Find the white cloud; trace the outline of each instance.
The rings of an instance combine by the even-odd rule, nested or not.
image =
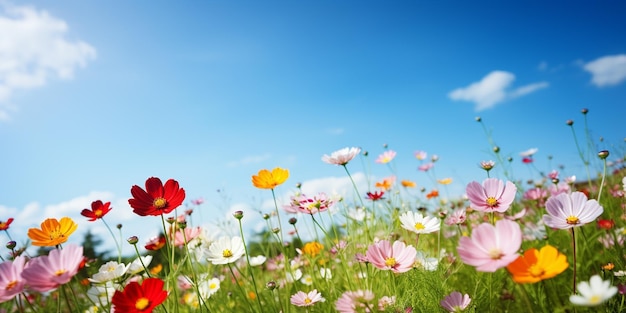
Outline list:
[[[602,87],[616,85],[626,80],[626,54],[622,54],[616,55],[605,56],[584,64],[583,68],[592,74],[592,83],[598,87]]]
[[[448,95],[449,98],[456,101],[462,101],[475,102],[475,111],[480,111],[491,108],[501,102],[528,94],[548,86],[548,82],[539,82],[520,87],[511,92],[507,90],[511,85],[515,79],[515,75],[509,72],[503,71],[493,71],[477,82],[475,82],[463,88],[458,88],[452,91]]]
[[[85,67],[88,61],[96,58],[96,49],[82,41],[72,41],[66,38],[68,27],[65,21],[52,16],[48,12],[28,6],[16,6],[4,4],[0,6],[0,119],[9,119],[9,112],[17,109],[9,103],[14,91],[30,89],[43,86],[52,78],[69,79],[73,78],[75,69]]]

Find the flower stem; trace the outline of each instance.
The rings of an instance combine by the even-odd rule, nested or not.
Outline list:
[[[111,235],[112,236],[117,248],[118,252],[118,263],[121,263],[121,259],[122,255],[121,246],[119,242],[116,238],[112,230],[108,224],[104,219],[105,218],[101,218],[102,221],[105,225]]]
[[[577,269],[577,265],[576,254],[577,256],[576,249],[576,236],[575,229],[573,226],[571,229],[572,238],[573,250],[573,294],[576,294],[576,281]]]
[[[243,245],[244,247],[247,264],[250,276],[251,276],[252,282],[256,295],[257,302],[259,307],[261,313],[263,311],[263,307],[260,301],[260,294],[259,294],[252,267],[250,263],[250,259],[249,254],[246,243],[245,242],[243,229],[241,220],[239,218],[238,220],[239,224],[239,228],[242,240]]]

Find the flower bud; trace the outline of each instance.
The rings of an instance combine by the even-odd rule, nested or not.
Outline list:
[[[274,290],[277,286],[277,285],[275,281],[270,281],[266,283],[266,288],[270,290]]]
[[[133,245],[137,244],[138,240],[138,237],[136,236],[132,236],[128,238],[127,241],[129,244]]]
[[[494,145],[493,150],[495,153],[499,153],[500,149],[500,147],[496,146],[495,147]]]
[[[574,122],[574,121],[570,119],[571,120],[567,120],[566,123],[568,126],[572,126]]]
[[[118,224],[116,225],[117,229],[121,229],[122,228],[122,224]]]
[[[263,213],[263,218],[264,220],[268,220],[270,217],[270,215],[266,213],[264,215]]]
[[[475,120],[478,122],[481,122],[482,121],[481,117],[477,116],[476,118],[475,116]]]
[[[168,217],[166,220],[168,224],[172,224],[177,220],[173,217]]]
[[[609,155],[609,151],[607,150],[603,150],[598,153],[599,158],[603,160],[607,158]]]
[[[11,250],[13,250],[16,246],[16,241],[9,241],[8,243],[7,241],[6,247]]]
[[[178,228],[183,229],[185,229],[187,226],[187,222],[185,221],[181,221],[177,223]]]
[[[233,213],[233,215],[236,219],[241,220],[243,217],[243,211],[239,210]]]
[[[293,218],[290,218],[288,222],[290,223],[288,224],[295,225],[297,223],[297,219],[295,217],[291,217]]]
[[[280,232],[280,228],[273,228],[272,231],[275,235],[276,234]]]
[[[582,114],[585,115],[588,113],[588,109],[587,108],[583,108],[581,111]]]

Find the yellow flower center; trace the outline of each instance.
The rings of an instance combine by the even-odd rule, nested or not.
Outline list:
[[[304,299],[304,303],[307,304],[311,303],[312,301],[313,300],[307,297]]]
[[[65,236],[64,235],[58,228],[52,230],[48,233],[50,238],[50,240],[54,240]]]
[[[385,264],[390,267],[392,267],[396,265],[397,263],[395,259],[396,258],[390,257],[385,260]]]
[[[593,295],[593,296],[589,298],[589,303],[592,304],[597,304],[601,302],[601,297],[598,295]]]
[[[529,271],[530,275],[534,277],[538,277],[542,276],[545,272],[545,270],[535,265],[532,265],[529,269]]]
[[[579,220],[578,217],[574,216],[570,216],[566,218],[566,222],[567,224],[574,225],[579,224]]]
[[[209,285],[209,289],[212,289],[210,290],[216,289],[217,285],[218,284],[212,283]]]
[[[143,310],[148,307],[150,302],[148,298],[144,297],[142,297],[138,299],[135,304],[135,308],[138,310]]]
[[[153,204],[156,209],[161,209],[165,207],[167,203],[167,202],[164,198],[160,197],[154,199]]]
[[[494,248],[495,249],[491,249],[488,254],[489,254],[490,258],[494,260],[500,259],[503,255],[503,254],[500,249]]]
[[[422,230],[426,227],[421,223],[416,223],[414,227],[415,227],[415,229],[419,231],[420,230]]]
[[[498,202],[494,197],[488,197],[486,200],[486,202],[489,207],[493,207],[497,206]]]
[[[60,276],[64,274],[67,271],[64,269],[60,269],[56,271],[55,274],[56,276]]]
[[[223,251],[223,257],[225,258],[229,258],[233,256],[233,254],[231,250],[227,249],[226,249],[224,250]]]
[[[104,214],[103,213],[101,209],[96,209],[98,210],[95,210],[94,214],[96,217],[100,217]]]
[[[6,285],[5,290],[8,291],[12,289],[17,285],[17,281],[15,280],[10,282]]]

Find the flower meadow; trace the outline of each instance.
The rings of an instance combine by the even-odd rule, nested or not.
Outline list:
[[[561,174],[567,169],[537,169],[534,162],[535,148],[522,153],[520,160],[539,173],[540,180],[522,181],[511,176],[510,166],[514,159],[505,155],[486,130],[493,160],[475,160],[484,173],[466,185],[464,194],[455,199],[444,198],[443,191],[455,178],[439,178],[433,173],[439,157],[420,150],[414,153],[418,171],[433,178],[433,185],[421,187],[392,170],[397,153],[388,148],[373,161],[390,169],[390,175],[361,191],[351,176],[356,158],[369,158],[368,153],[359,147],[348,147],[321,155],[321,160],[351,180],[353,190],[345,195],[302,194],[301,184],[286,202],[277,198],[275,193],[284,187],[291,173],[285,168],[262,169],[252,174],[250,183],[273,197],[274,209],[261,213],[268,226],[259,237],[246,238],[242,223],[252,212],[235,211],[231,219],[239,234],[214,236],[213,231],[194,224],[192,217],[203,203],[186,199],[185,187],[174,178],[151,177],[131,187],[128,202],[137,218],[157,217],[160,235],[154,238],[123,237],[108,225],[115,222],[111,203],[96,199],[80,213],[91,223],[104,223],[118,249],[118,256],[94,257],[93,248],[76,238],[77,222],[62,216],[44,217],[39,227],[28,229],[28,243],[19,244],[11,239],[12,217],[0,223],[7,241],[0,265],[0,312],[415,312],[625,312],[626,260],[623,247],[626,236],[626,188],[625,151],[590,151],[593,143],[579,144],[571,119],[564,126],[572,128],[573,138],[589,177],[577,178]],[[124,256],[119,252],[121,245],[132,245],[136,255]],[[304,224],[314,231],[304,237]],[[27,252],[30,246],[38,247],[36,255]],[[589,111],[582,109],[584,119]]]

